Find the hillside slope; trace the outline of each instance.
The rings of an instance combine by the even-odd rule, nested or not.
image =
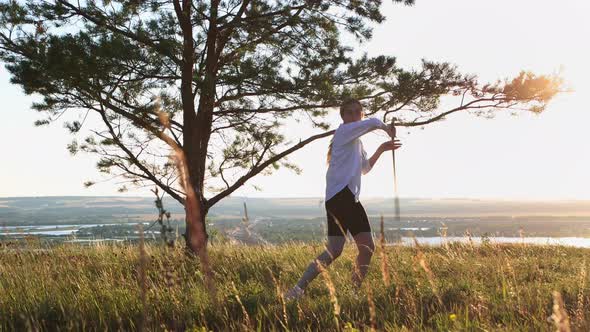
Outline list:
[[[293,244],[259,247],[232,245],[211,246],[211,261],[215,274],[217,289],[216,302],[211,301],[196,262],[185,255],[180,248],[172,249],[151,245],[146,246],[147,261],[142,272],[138,246],[87,246],[63,245],[47,250],[38,250],[30,243],[26,249],[1,249],[0,255],[0,330],[53,329],[80,330],[136,330],[141,326],[154,330],[175,330],[193,329],[197,331],[282,330],[304,331],[365,330],[373,327],[379,330],[523,330],[546,331],[555,330],[551,319],[553,299],[552,291],[560,291],[573,329],[582,331],[590,329],[590,284],[588,276],[590,250],[558,247],[482,245],[476,248],[468,245],[433,248],[387,247],[385,251],[377,250],[364,288],[359,291],[352,290],[349,280],[355,251],[351,244],[328,271],[313,282],[301,302],[284,304],[277,290],[284,290],[295,282],[311,259],[322,249],[322,244]],[[140,287],[142,275],[145,279],[145,288]]]

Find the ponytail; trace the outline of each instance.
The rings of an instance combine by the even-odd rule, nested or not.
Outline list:
[[[333,142],[334,136],[332,136],[332,137],[329,144],[327,155],[327,164],[329,164],[331,159],[332,149]]]

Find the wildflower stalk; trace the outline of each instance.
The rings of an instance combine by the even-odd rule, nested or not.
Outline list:
[[[556,328],[556,332],[571,332],[570,323],[569,317],[565,309],[565,305],[562,298],[561,294],[557,291],[553,291],[552,296],[553,294],[553,313],[550,317],[554,323]]]
[[[147,257],[145,251],[143,225],[138,223],[140,241],[139,242],[139,268],[138,275],[140,286],[140,292],[142,308],[141,311],[141,319],[139,325],[139,331],[143,331],[145,329],[147,316],[147,298],[146,300],[147,292],[146,269],[147,261]]]
[[[280,288],[280,286],[271,269],[267,268],[274,283],[276,292],[281,304],[282,308],[283,319],[284,323],[282,322],[280,323],[284,326],[282,327],[286,330],[289,330],[288,325],[288,318],[287,314],[285,301],[283,293]]]
[[[387,254],[385,248],[384,220],[383,215],[381,215],[380,224],[380,248],[381,268],[382,276],[384,284],[387,288],[390,284],[390,278],[387,259]]]
[[[242,302],[240,297],[239,296],[238,291],[236,287],[234,282],[232,280],[231,284],[234,291],[234,295],[240,306],[246,323],[247,330],[251,330],[253,329],[253,325],[249,315]]]
[[[417,254],[415,258],[419,265],[426,273],[427,278],[433,292],[436,297],[439,304],[442,308],[443,303],[438,291],[435,280],[435,277],[433,273],[426,262],[425,255],[421,249],[421,248],[415,237],[414,238],[415,243],[417,250]]]
[[[333,316],[336,327],[339,332],[340,329],[340,307],[336,295],[336,291],[333,283],[328,272],[320,261],[316,261],[316,264],[320,272],[329,291],[330,298],[333,308]]]
[[[367,297],[369,308],[371,331],[376,331],[376,309],[375,304],[373,298],[373,293],[372,288],[369,282],[366,283],[367,293]]]
[[[584,291],[586,279],[586,260],[584,259],[581,266],[579,277],[579,289],[577,297],[577,303],[575,315],[575,319],[578,326],[582,325],[584,321],[584,312],[585,302]]]

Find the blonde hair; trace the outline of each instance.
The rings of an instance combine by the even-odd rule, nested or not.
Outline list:
[[[352,112],[358,109],[358,110],[362,111],[362,105],[358,99],[354,98],[348,97],[342,103],[340,107],[340,112],[341,118],[345,112],[346,113]],[[327,153],[327,164],[329,164],[331,157],[333,141],[334,138],[333,135],[330,141]]]
[[[329,164],[331,159],[332,148],[333,140],[333,135],[332,137],[329,144],[327,155],[327,164]]]

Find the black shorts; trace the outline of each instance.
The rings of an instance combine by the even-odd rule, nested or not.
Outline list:
[[[370,232],[371,230],[367,215],[363,207],[360,202],[355,202],[355,197],[347,185],[341,191],[325,202],[328,226],[328,236],[345,236],[348,230],[353,236],[361,232]]]

